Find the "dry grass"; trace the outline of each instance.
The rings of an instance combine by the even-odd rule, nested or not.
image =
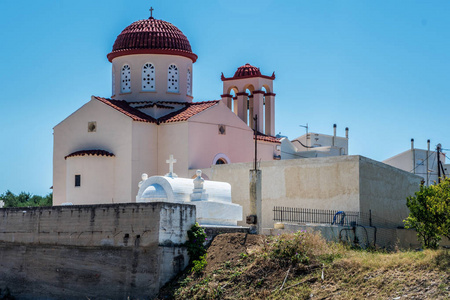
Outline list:
[[[327,242],[319,235],[307,233],[298,233],[272,237],[250,236],[243,234],[227,234],[216,237],[208,252],[208,266],[204,273],[199,275],[185,273],[176,281],[167,286],[158,299],[332,299],[392,299],[398,297],[402,299],[450,299],[450,255],[448,251],[397,252],[393,253],[373,252],[348,249],[341,245]]]

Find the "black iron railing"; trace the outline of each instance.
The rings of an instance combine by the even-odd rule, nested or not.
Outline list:
[[[325,224],[345,226],[377,226],[385,228],[397,228],[400,224],[374,216],[370,213],[364,213],[351,211],[326,210],[303,208],[283,207],[277,206],[273,208],[274,216],[274,222],[299,223]]]

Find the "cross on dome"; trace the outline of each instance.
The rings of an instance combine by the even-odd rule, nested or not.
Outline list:
[[[179,177],[173,172],[173,164],[177,162],[177,160],[173,158],[173,155],[170,155],[169,159],[165,162],[169,164],[169,173],[164,176],[170,177],[173,178]]]
[[[153,18],[152,14],[154,9],[153,8],[152,6],[149,10],[151,14],[150,18]]]

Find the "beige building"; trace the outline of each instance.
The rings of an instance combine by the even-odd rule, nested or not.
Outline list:
[[[290,140],[286,137],[281,137],[281,159],[294,159],[307,158],[324,157],[348,155],[348,126],[345,130],[345,137],[337,136],[337,125],[333,124],[333,135],[310,132],[303,135],[292,140]]]
[[[439,159],[438,157],[437,151],[431,150],[430,147],[430,140],[427,141],[427,149],[419,149],[414,147],[414,139],[411,139],[411,149],[405,151],[383,161],[383,163],[393,166],[400,169],[422,177],[424,184],[428,186],[438,182],[439,174],[441,178],[445,175],[448,176],[450,168],[445,163],[446,153],[439,152]]]
[[[193,102],[193,65],[198,57],[192,51],[189,41],[179,29],[170,23],[150,17],[133,23],[122,31],[117,38],[111,51],[107,56],[112,65],[112,97],[106,98],[93,96],[89,102],[54,127],[53,181],[53,193],[54,205],[75,204],[119,203],[135,201],[142,172],[151,175],[165,175],[168,169],[166,161],[171,154],[177,160],[173,171],[181,177],[194,177],[196,169],[206,169],[215,164],[249,162],[254,159],[255,134],[253,118],[257,119],[258,161],[271,161],[280,157],[280,140],[274,137],[275,95],[273,91],[274,73],[270,76],[263,75],[258,68],[247,64],[237,69],[233,77],[225,78],[222,74],[223,92],[221,100],[201,102]],[[207,178],[211,175],[206,172],[203,177]]]

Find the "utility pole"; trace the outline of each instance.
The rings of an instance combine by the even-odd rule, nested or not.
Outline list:
[[[256,173],[257,167],[257,144],[258,128],[257,124],[258,125],[257,121],[258,119],[258,115],[254,115],[256,116],[253,118],[255,126],[254,128],[255,138],[255,149],[254,166],[254,170]]]
[[[250,181],[249,187],[250,197],[250,214],[246,218],[246,223],[250,225],[250,233],[261,233],[262,229],[262,187],[261,170],[258,169],[257,158],[257,142],[258,130],[257,121],[258,117],[256,114],[253,119],[254,121],[255,147],[254,168],[250,170],[250,175],[249,173]]]
[[[441,144],[439,143],[436,148],[437,154],[437,159],[438,175],[438,183],[442,182],[441,181],[441,165],[440,156]]]

